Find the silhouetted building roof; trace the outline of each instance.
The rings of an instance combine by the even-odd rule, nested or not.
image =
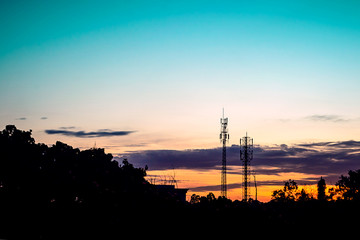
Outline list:
[[[186,200],[186,194],[188,190],[188,189],[177,188],[176,189],[174,185],[155,185],[156,189],[161,193],[169,194],[172,197],[182,202],[185,202]]]

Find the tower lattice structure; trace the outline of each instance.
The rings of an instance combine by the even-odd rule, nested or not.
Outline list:
[[[225,118],[224,115],[224,108],[223,110],[223,116],[220,120],[221,126],[220,140],[222,143],[222,162],[221,181],[221,196],[226,198],[227,196],[227,189],[226,170],[226,144],[229,140],[228,128],[228,118]]]
[[[250,196],[250,179],[251,173],[250,168],[250,164],[253,158],[253,139],[247,136],[246,132],[246,136],[240,139],[240,159],[242,163],[243,176],[243,180],[242,187],[243,191],[242,193],[243,201],[248,201]]]

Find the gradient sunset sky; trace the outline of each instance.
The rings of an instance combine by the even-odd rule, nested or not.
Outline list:
[[[8,124],[14,124],[22,130],[32,129],[37,142],[52,144],[59,140],[82,149],[98,146],[119,158],[127,156],[132,163],[131,155],[139,164],[148,164],[151,174],[153,153],[160,159],[165,150],[169,161],[164,158],[162,164],[153,163],[153,175],[176,169],[180,187],[199,188],[212,185],[214,192],[220,183],[218,164],[209,164],[203,167],[173,161],[174,155],[182,153],[182,159],[198,154],[194,161],[204,162],[203,151],[213,151],[219,147],[220,118],[223,106],[229,121],[230,144],[236,146],[247,131],[257,145],[258,156],[270,159],[264,152],[293,153],[292,158],[313,159],[312,151],[329,154],[348,149],[347,156],[359,154],[357,141],[360,135],[360,2],[355,0],[341,1],[185,1],[8,1],[0,1],[0,125],[2,129]],[[293,175],[299,179],[315,179],[327,172],[317,171],[278,171],[267,175],[256,162],[257,157],[254,153],[254,167],[263,174],[264,199],[270,188],[266,183],[286,180]],[[234,187],[233,199],[238,199],[240,195],[238,183],[242,181],[234,159],[233,174],[228,176]],[[282,165],[273,166],[268,162],[262,162],[265,170],[283,169]],[[342,164],[350,159],[336,155],[327,157]],[[310,155],[298,155],[290,149],[306,149]],[[218,160],[221,165],[221,151],[214,151],[212,156],[218,152]],[[345,174],[349,165],[335,173]]]

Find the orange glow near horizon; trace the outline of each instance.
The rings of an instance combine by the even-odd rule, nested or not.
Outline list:
[[[151,181],[155,184],[172,184],[171,181],[175,179],[177,188],[188,188],[187,199],[189,201],[193,193],[201,196],[205,196],[211,192],[217,197],[220,196],[220,170],[200,170],[178,169],[172,169],[174,170],[150,171],[152,170],[147,171],[147,180]],[[320,176],[300,173],[282,173],[278,175],[256,175],[256,182],[276,181],[280,184],[268,185],[259,185],[257,188],[257,199],[262,202],[267,202],[271,200],[271,195],[274,190],[281,189],[284,187],[284,183],[290,179],[297,181],[312,177],[320,178]],[[227,195],[230,200],[242,200],[242,191],[241,187],[242,177],[239,171],[239,174],[227,174],[227,180],[228,188]],[[302,185],[298,184],[299,189],[304,188],[308,192],[315,196],[317,182],[311,185]],[[250,190],[251,198],[255,199],[255,189],[252,181]],[[238,187],[228,187],[235,183]],[[201,190],[196,189],[201,187]],[[207,188],[211,190],[206,190]]]

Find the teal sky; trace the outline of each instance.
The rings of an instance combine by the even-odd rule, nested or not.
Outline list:
[[[229,125],[233,143],[237,143],[239,138],[248,130],[258,143],[279,143],[297,141],[356,139],[359,134],[360,78],[360,1],[187,1],[0,1],[0,125],[15,124],[21,128],[32,129],[39,142],[53,143],[57,139],[83,147],[92,146],[95,140],[100,147],[107,147],[115,152],[131,150],[133,146],[148,148],[188,148],[217,146],[222,106],[230,119]],[[71,128],[81,131],[95,131],[101,129],[110,129],[114,131],[137,131],[130,135],[114,137],[110,140],[47,135],[43,132],[47,129]]]

